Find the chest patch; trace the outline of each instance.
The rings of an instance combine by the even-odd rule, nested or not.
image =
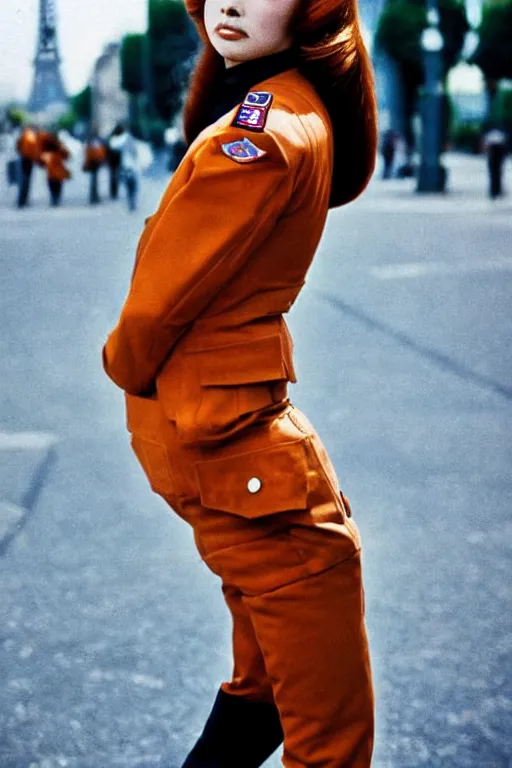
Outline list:
[[[273,95],[268,92],[249,92],[246,96],[242,104],[239,108],[232,124],[233,126],[240,127],[257,132],[263,132],[266,123],[267,115],[273,99]]]
[[[233,160],[239,163],[248,163],[253,162],[265,156],[267,152],[259,148],[248,139],[244,137],[244,139],[222,144],[222,149],[224,153]]]

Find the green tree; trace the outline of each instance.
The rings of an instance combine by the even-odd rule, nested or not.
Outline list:
[[[148,95],[146,91],[147,80],[146,75],[146,56],[147,34],[130,34],[123,37],[121,48],[121,87],[128,93],[129,101],[130,124],[133,131],[138,138],[147,138],[144,128],[144,113],[147,112]]]
[[[512,0],[488,0],[484,5],[481,24],[479,30],[479,44],[470,61],[480,67],[485,78],[488,97],[488,111],[491,116],[494,111],[494,101],[498,91],[498,83],[501,79],[512,78]]]
[[[91,87],[87,85],[84,89],[74,96],[71,97],[71,107],[76,116],[78,121],[90,122],[92,115],[92,100]]]
[[[512,0],[487,0],[483,10],[482,20],[479,30],[480,42],[471,60],[481,68],[485,77],[493,80],[512,79]]]
[[[421,46],[421,33],[427,25],[427,0],[389,0],[380,17],[375,37],[376,47],[386,53],[396,62],[403,87],[406,131],[405,138],[410,151],[413,147],[412,118],[416,109],[418,92],[425,79],[423,52]],[[445,76],[460,58],[466,34],[469,30],[464,0],[439,0],[440,28],[444,41],[444,48],[442,52],[443,70]]]
[[[171,121],[181,107],[183,92],[187,84],[193,61],[198,45],[198,38],[192,23],[181,0],[149,0],[148,50],[149,62],[149,79],[150,99],[155,111],[155,116],[166,122]]]
[[[133,95],[141,94],[144,90],[144,57],[145,35],[141,34],[130,34],[123,37],[121,48],[121,85],[124,90]]]
[[[493,115],[498,122],[506,129],[508,133],[512,136],[512,90],[509,88],[500,87],[498,90],[493,107]]]
[[[407,72],[410,79],[421,85],[424,79],[423,54],[421,47],[421,36],[423,29],[427,26],[426,5],[425,0],[389,0],[380,17],[376,33],[376,46],[383,50]],[[444,41],[444,48],[442,54],[445,75],[456,64],[460,57],[466,33],[470,30],[466,15],[464,0],[439,0],[440,28]]]
[[[77,122],[79,122],[79,118],[73,109],[69,109],[69,110],[58,118],[57,123],[57,128],[66,130],[73,134]]]
[[[27,118],[26,111],[20,107],[16,106],[9,106],[6,113],[6,117],[13,127],[18,127],[22,125],[26,122]]]

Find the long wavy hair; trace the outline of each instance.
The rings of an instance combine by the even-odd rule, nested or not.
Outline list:
[[[332,123],[334,143],[334,163],[330,201],[330,208],[345,204],[356,198],[368,184],[374,169],[377,150],[377,112],[372,64],[363,41],[357,0],[302,0],[295,17],[292,30],[295,47],[299,54],[299,70],[314,86],[326,107]],[[190,143],[207,124],[213,106],[217,100],[225,67],[223,59],[209,41],[203,20],[204,0],[186,0],[187,11],[197,27],[204,46],[193,73],[184,111],[184,125],[186,140]]]

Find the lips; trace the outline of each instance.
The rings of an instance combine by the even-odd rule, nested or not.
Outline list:
[[[220,23],[215,27],[215,31],[218,35],[224,39],[229,40],[237,40],[247,36],[247,34],[241,30],[228,24]]]

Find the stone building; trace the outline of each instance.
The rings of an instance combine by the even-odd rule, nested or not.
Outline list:
[[[108,136],[118,122],[128,120],[128,94],[121,89],[121,43],[114,42],[107,45],[100,57],[96,62],[91,80],[92,114],[92,129],[102,137]]]

